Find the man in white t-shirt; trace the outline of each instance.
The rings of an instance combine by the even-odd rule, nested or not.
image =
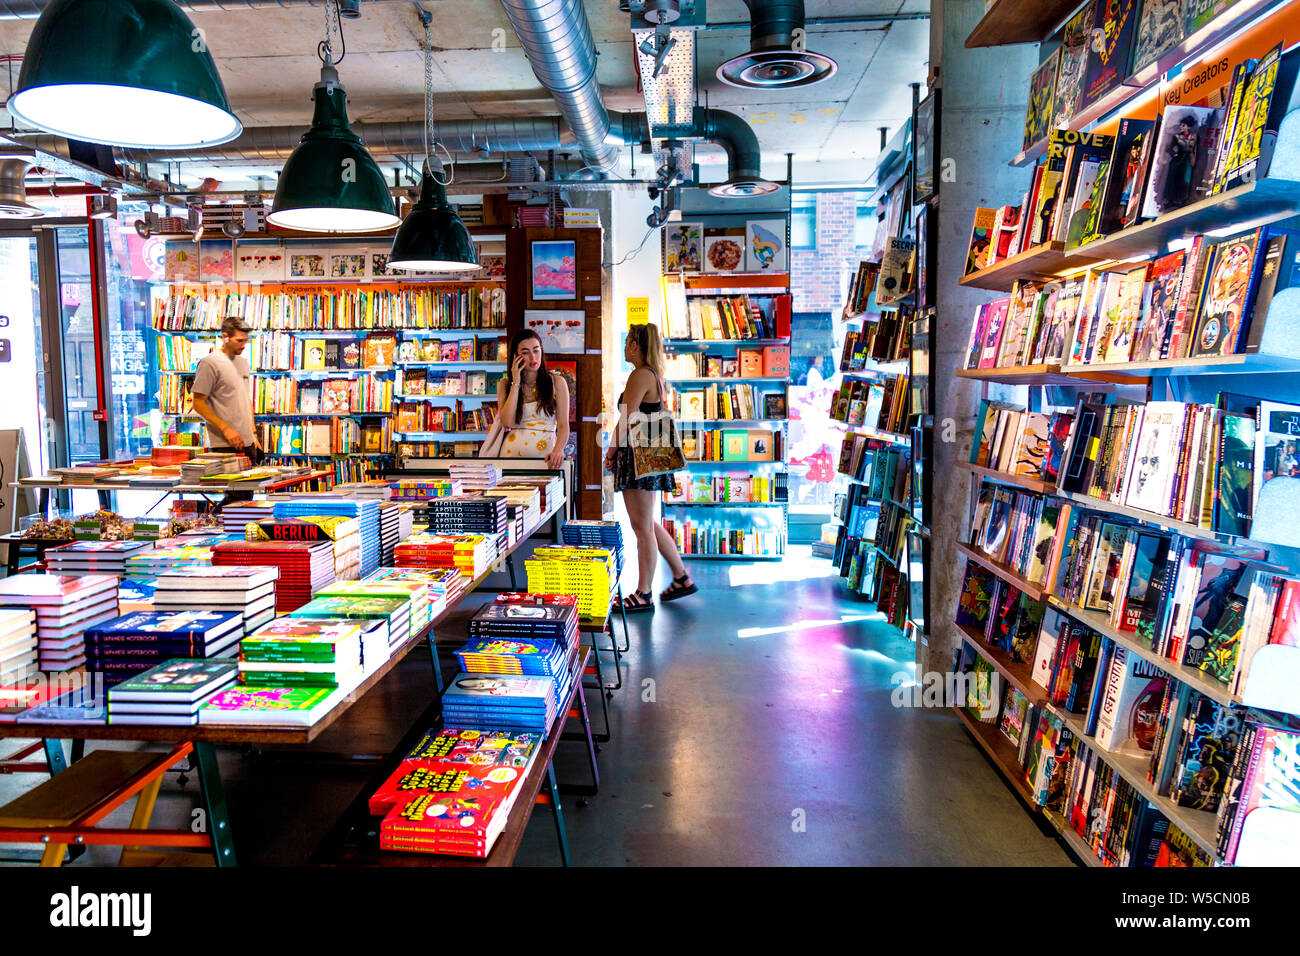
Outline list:
[[[261,457],[255,432],[251,397],[251,369],[243,354],[250,331],[237,316],[224,319],[221,327],[222,345],[201,360],[198,366],[193,388],[193,409],[208,423],[213,451],[243,452],[255,460]]]

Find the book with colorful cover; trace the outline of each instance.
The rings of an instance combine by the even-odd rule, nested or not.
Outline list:
[[[226,724],[309,725],[314,723],[345,696],[349,688],[285,687],[268,687],[252,685],[238,685],[220,691],[201,706],[199,712],[199,724]]]
[[[1263,257],[1262,230],[1258,228],[1236,236],[1215,241],[1208,252],[1211,256],[1196,316],[1195,330],[1189,355],[1193,357],[1229,355],[1239,351],[1243,330],[1249,321],[1252,296]]]
[[[1053,103],[1053,113],[1050,127],[1057,130],[1068,124],[1081,105],[1090,47],[1091,32],[1095,14],[1095,0],[1089,0],[1066,24],[1062,32],[1061,54]]]
[[[236,680],[238,667],[235,661],[176,658],[154,667],[111,688],[108,693],[110,704],[122,702],[194,704]]]
[[[1184,0],[1143,0],[1133,57],[1131,72],[1136,73],[1157,60],[1181,41],[1184,35]]]
[[[1084,82],[1081,106],[1087,107],[1101,99],[1124,80],[1129,74],[1129,67],[1138,24],[1139,0],[1099,0],[1096,7],[1092,34],[1098,38],[1089,53]]]
[[[1024,725],[1030,703],[1028,698],[1015,687],[1008,687],[1006,699],[999,724],[999,729],[1006,738],[1014,745],[1019,746],[1024,729]]]
[[[1233,708],[1223,706],[1210,698],[1197,694],[1184,722],[1184,736],[1178,768],[1180,773],[1173,783],[1171,795],[1176,805],[1206,812],[1217,811],[1231,767],[1243,726],[1240,714]]]
[[[78,576],[28,573],[8,576],[0,580],[0,606],[39,606],[68,604],[117,588],[119,579],[113,575],[88,575]]]
[[[1279,43],[1261,59],[1246,81],[1231,140],[1223,146],[1228,150],[1222,189],[1227,190],[1254,180],[1260,159],[1264,132],[1269,120],[1270,109],[1277,79],[1283,44]]]
[[[987,268],[990,263],[993,236],[997,223],[997,209],[980,207],[975,210],[971,234],[968,244],[968,253],[963,275],[969,275]]]
[[[955,619],[957,624],[983,632],[988,619],[993,592],[994,576],[972,562],[968,561]]]
[[[1300,808],[1300,734],[1293,730],[1261,725],[1256,732],[1246,776],[1242,785],[1225,857],[1228,861],[1240,866],[1288,866],[1293,864],[1295,847],[1293,837]]]
[[[1027,151],[1036,143],[1046,138],[1054,112],[1054,97],[1057,84],[1061,55],[1059,48],[1054,50],[1033,72],[1030,78],[1028,102],[1022,148]]]
[[[104,639],[132,635],[154,635],[161,639],[165,636],[197,641],[211,641],[243,625],[242,614],[235,612],[221,612],[202,610],[188,611],[155,611],[135,612],[97,625],[86,632]]]
[[[1151,265],[1146,279],[1149,286],[1149,297],[1142,329],[1132,353],[1133,362],[1158,361],[1167,348],[1171,336],[1178,303],[1186,254],[1182,249],[1156,259]]]
[[[1256,413],[1253,454],[1254,462],[1252,479],[1251,514],[1255,512],[1263,483],[1276,478],[1300,478],[1300,405],[1266,401],[1259,401]]]
[[[352,656],[351,644],[359,645],[365,627],[347,620],[325,619],[311,619],[284,617],[270,622],[242,640],[241,659],[252,662],[293,661],[330,663],[339,658]]]

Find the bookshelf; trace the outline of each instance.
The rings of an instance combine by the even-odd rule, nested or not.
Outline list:
[[[174,282],[155,298],[153,319],[162,374],[160,405],[165,414],[189,420],[189,392],[198,358],[220,342],[220,321],[235,314],[253,329],[245,352],[254,376],[254,416],[265,452],[277,459],[312,460],[332,469],[340,480],[362,480],[387,470],[412,436],[395,430],[399,404],[419,402],[428,407],[451,406],[453,413],[489,423],[495,412],[495,380],[506,368],[498,359],[505,337],[505,288],[503,279],[472,279],[456,282],[380,278],[334,281]],[[332,246],[307,246],[288,241],[274,246],[287,257],[303,253],[331,255]],[[436,433],[439,441],[481,442],[484,430],[458,429]],[[348,410],[316,408],[324,390],[348,394]],[[265,243],[233,246],[237,265],[242,249],[266,249]],[[462,394],[474,381],[483,394]],[[457,387],[451,394],[441,392],[453,378]]]
[[[1289,230],[1300,209],[1300,111],[1275,111],[1276,141],[1245,180],[1220,175],[1197,198],[1149,217],[1148,203],[1131,204],[1090,242],[1038,244],[957,281],[960,285],[1012,294],[1007,325],[1023,336],[1008,362],[994,332],[994,367],[959,369],[955,375],[1005,403],[1021,424],[1010,443],[988,450],[992,457],[1020,456],[1034,414],[1052,423],[1039,452],[1054,464],[1031,476],[984,460],[990,444],[982,405],[969,462],[957,467],[970,476],[968,542],[956,545],[965,576],[955,620],[943,622],[957,649],[954,670],[968,674],[992,671],[1030,704],[1026,726],[1047,743],[1019,751],[997,727],[956,708],[960,720],[1016,794],[1088,864],[1097,864],[1101,845],[1137,856],[1136,833],[1128,817],[1101,818],[1101,836],[1074,830],[1100,797],[1124,796],[1126,806],[1159,814],[1216,865],[1264,857],[1249,817],[1236,846],[1228,840],[1238,808],[1221,790],[1202,797],[1190,775],[1208,733],[1230,761],[1239,743],[1237,726],[1279,727],[1300,714],[1300,649],[1289,644],[1281,597],[1300,570],[1300,483],[1280,476],[1259,402],[1300,404],[1300,287],[1287,265],[1252,312],[1270,242],[1280,262],[1291,263],[1300,242]],[[1241,0],[1069,119],[1069,130],[1121,136],[1123,119],[1159,116],[1161,102],[1218,106],[1239,62],[1262,57],[1283,37],[1290,43],[1300,22],[1296,6],[1265,0]],[[1018,298],[1027,290],[1036,309],[1080,279],[1100,293],[1112,289],[1108,276],[1140,276],[1143,296],[1171,274],[1190,301],[1168,304],[1174,336],[1139,346],[1151,299],[1141,299],[1127,339],[1103,324],[1110,349],[1097,349],[1092,306],[1071,300],[1063,353],[1033,345],[1057,316],[1047,307],[1026,326],[1013,321]],[[1043,39],[1076,8],[997,0],[966,42],[971,47]],[[1195,240],[1208,249],[1246,237],[1253,269],[1232,288],[1243,297],[1205,312],[1215,263],[1194,272]],[[1151,739],[1122,722],[1112,731],[1107,712],[1138,706],[1130,690],[1159,688]],[[1014,564],[1001,564],[975,545],[977,531],[1000,527],[999,502],[1008,502]],[[1025,782],[1042,760],[1070,775],[1064,789],[1046,799]],[[1240,321],[1222,354],[1197,355],[1207,320]],[[1222,450],[1230,416],[1254,422],[1241,452]],[[1229,64],[1210,72],[1194,94],[1165,98],[1209,62]],[[1300,825],[1270,836],[1276,846],[1300,856]],[[1258,758],[1245,748],[1236,767],[1216,765],[1219,780],[1240,777]],[[1012,165],[1031,163],[1047,151],[1047,138],[1014,156]],[[1136,165],[1138,197],[1146,194],[1155,163]],[[1100,408],[1108,431],[1086,432],[1080,421]],[[1172,453],[1153,444],[1166,414],[1179,416],[1164,434]],[[974,364],[982,329],[975,326],[965,364]],[[1219,598],[1212,589],[1220,572],[1234,591]],[[1161,256],[1177,262],[1174,273],[1151,270]],[[1085,674],[1093,659],[1086,647],[1103,649],[1095,676]],[[1291,103],[1292,89],[1277,89],[1273,105]],[[1241,610],[1240,628],[1222,612],[1229,605]],[[1133,569],[1153,554],[1151,573]],[[1124,358],[1093,359],[1118,347]],[[1051,692],[1032,678],[1049,673]],[[979,627],[969,624],[971,613],[986,613]],[[1069,436],[1054,445],[1058,421]],[[1120,322],[1130,306],[1115,298]]]

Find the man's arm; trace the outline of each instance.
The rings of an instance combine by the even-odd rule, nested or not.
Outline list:
[[[238,431],[219,417],[207,402],[205,394],[196,393],[192,395],[194,411],[204,419],[210,427],[220,434],[227,444],[236,450],[243,450],[244,442]]]

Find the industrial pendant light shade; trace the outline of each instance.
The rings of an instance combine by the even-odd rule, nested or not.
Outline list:
[[[388,268],[424,272],[457,272],[477,269],[479,265],[476,247],[466,227],[449,204],[441,178],[442,164],[435,159],[432,164],[426,159],[422,173],[419,198],[401,224],[394,239],[388,264]]]
[[[243,127],[230,108],[219,74],[200,32],[172,0],[51,0],[37,21],[27,45],[15,93],[8,99],[7,108],[19,121],[67,138],[100,144],[146,148],[188,148],[219,144],[237,137]]]
[[[313,123],[282,168],[268,222],[280,228],[317,232],[371,232],[389,229],[400,221],[383,174],[349,124],[346,111],[346,96],[333,66],[322,66],[321,81],[315,86]]]

